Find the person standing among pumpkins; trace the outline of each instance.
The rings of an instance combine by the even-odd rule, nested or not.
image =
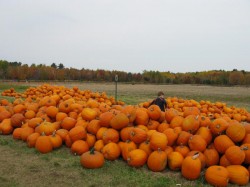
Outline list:
[[[152,105],[154,104],[159,106],[161,110],[161,111],[165,111],[167,107],[167,103],[164,97],[164,93],[161,91],[159,91],[157,95],[158,95],[156,99],[155,99],[149,104]]]

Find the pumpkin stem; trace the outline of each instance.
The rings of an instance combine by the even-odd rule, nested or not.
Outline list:
[[[42,131],[41,136],[45,136],[46,135],[44,131],[43,133]]]
[[[52,135],[54,138],[56,134],[56,130],[54,130],[52,134]]]
[[[240,149],[244,151],[249,150],[249,147],[248,146],[244,146]]]
[[[94,154],[95,150],[93,146],[90,150],[90,154]]]
[[[199,152],[197,152],[192,156],[192,160],[193,158],[194,160],[198,158],[199,156]]]

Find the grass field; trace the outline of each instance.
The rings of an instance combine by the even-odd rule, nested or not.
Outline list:
[[[138,169],[129,167],[123,160],[110,161],[106,161],[103,168],[92,170],[82,168],[80,164],[79,156],[73,156],[68,148],[63,146],[59,149],[45,155],[38,153],[35,149],[31,149],[27,147],[25,142],[13,140],[11,136],[0,136],[0,187],[11,186],[25,187],[30,186],[93,186],[160,186],[209,186],[204,180],[203,173],[197,181],[189,181],[183,178],[179,172],[174,172],[167,169],[164,172],[156,173],[149,171],[146,166]],[[218,101],[226,102],[228,106],[233,105],[240,107],[244,107],[250,110],[250,88],[242,87],[218,87],[204,86],[182,85],[166,85],[118,84],[118,99],[124,101],[128,104],[136,104],[153,99],[158,91],[162,90],[166,96],[174,96],[191,99],[200,100],[209,100],[213,102]],[[56,85],[63,85],[67,87],[77,86],[83,90],[87,89],[100,92],[105,92],[110,96],[114,96],[115,90],[115,85],[106,83],[56,83]],[[22,83],[18,84],[2,83],[0,86],[0,92],[11,87],[15,88],[17,91],[21,92],[30,86],[36,86],[43,83]],[[230,184],[229,186],[235,186]]]

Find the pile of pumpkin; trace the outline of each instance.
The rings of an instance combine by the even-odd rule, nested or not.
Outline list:
[[[51,91],[51,95],[47,95],[34,97],[17,98],[11,103],[4,99],[0,100],[0,131],[3,135],[12,134],[14,139],[25,141],[29,147],[33,147],[42,153],[47,153],[60,147],[64,144],[71,149],[72,154],[80,156],[80,162],[84,168],[98,168],[103,166],[105,160],[115,160],[121,157],[132,167],[141,167],[145,165],[154,172],[161,172],[167,168],[174,171],[181,171],[183,177],[189,180],[194,180],[199,178],[203,170],[205,170],[205,178],[208,183],[215,186],[227,186],[228,182],[240,185],[245,185],[249,183],[250,159],[250,133],[249,114],[246,110],[233,107],[228,107],[224,104],[201,101],[186,100],[175,98],[167,98],[170,109],[163,112],[155,105],[149,106],[148,101],[137,106],[127,105],[117,105],[103,94],[82,91],[88,95],[83,97],[65,91],[69,89],[59,88],[64,93]],[[208,112],[203,112],[206,107]],[[76,87],[70,90],[78,90]],[[214,112],[209,108],[214,108]]]

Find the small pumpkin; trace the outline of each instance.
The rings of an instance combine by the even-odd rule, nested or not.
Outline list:
[[[93,147],[91,150],[86,152],[81,155],[80,160],[81,165],[86,168],[91,169],[101,168],[104,164],[104,158],[103,154],[98,151],[95,151]]]

